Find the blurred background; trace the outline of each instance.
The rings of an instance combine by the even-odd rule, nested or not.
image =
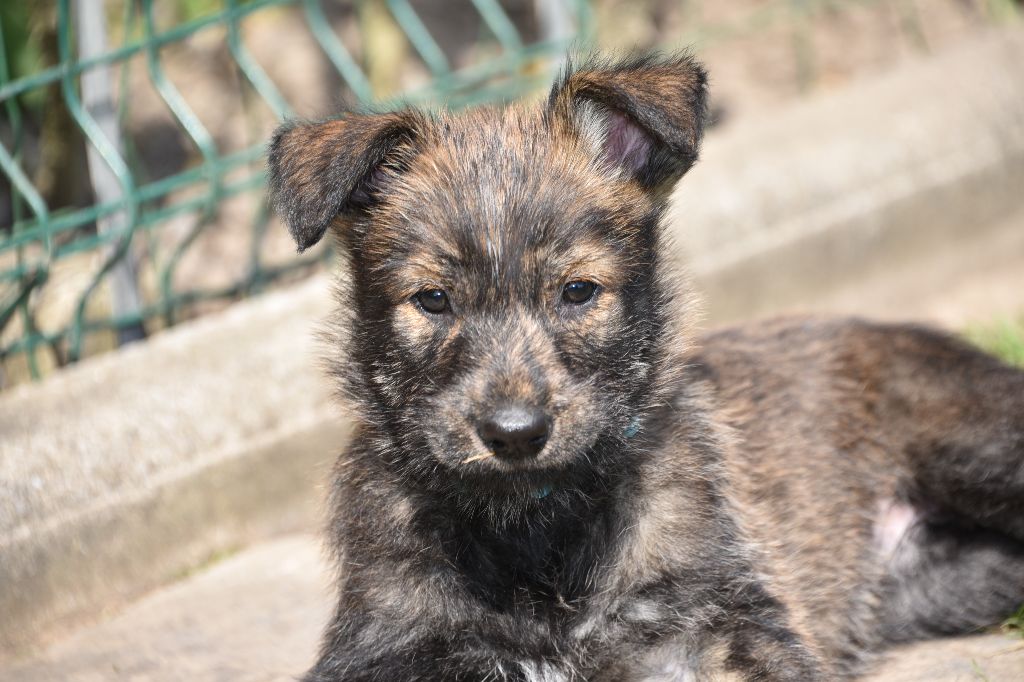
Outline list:
[[[314,538],[326,472],[348,432],[317,362],[327,349],[313,339],[317,321],[327,316],[334,257],[324,245],[300,256],[266,202],[264,154],[268,134],[286,117],[320,118],[358,105],[462,107],[540,96],[569,52],[690,48],[710,70],[712,122],[702,160],[681,183],[668,224],[681,262],[704,297],[703,327],[796,310],[917,319],[950,327],[1014,362],[1024,363],[1024,33],[1017,0],[48,0],[0,3],[0,614],[0,679],[287,679],[308,664],[328,605]],[[933,651],[908,669],[906,679],[944,679],[970,658]]]

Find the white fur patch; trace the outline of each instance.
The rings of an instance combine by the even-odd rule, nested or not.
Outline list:
[[[665,617],[664,609],[662,605],[655,601],[644,599],[638,599],[631,602],[622,612],[622,618],[629,621],[643,623],[647,622],[652,623],[657,623]]]
[[[522,668],[528,682],[569,682],[569,678],[565,673],[549,663],[545,662],[538,662],[528,661],[519,663]]]
[[[699,678],[696,670],[689,659],[684,649],[675,642],[654,649],[644,657],[642,667],[630,678],[630,682],[698,682]]]

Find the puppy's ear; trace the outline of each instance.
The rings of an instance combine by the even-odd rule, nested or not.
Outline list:
[[[587,62],[577,68],[570,65],[551,91],[547,110],[555,121],[568,125],[570,132],[586,141],[609,167],[634,179],[651,192],[667,192],[696,161],[707,116],[706,105],[707,76],[701,65],[688,55],[667,56],[647,55],[616,63]]]
[[[387,181],[406,164],[425,131],[426,117],[418,112],[405,111],[392,113],[362,115],[352,114],[340,119],[314,123],[287,123],[276,131],[269,148],[268,160],[271,194],[274,205],[285,220],[300,252],[317,243],[337,217],[343,218],[374,203],[386,188]]]

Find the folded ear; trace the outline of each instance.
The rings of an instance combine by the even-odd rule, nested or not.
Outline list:
[[[707,76],[701,65],[687,54],[665,57],[651,54],[615,63],[587,62],[576,68],[570,65],[551,91],[548,104],[549,115],[569,126],[571,132],[585,140],[609,167],[634,179],[649,191],[666,192],[696,161],[707,116],[706,105]]]
[[[287,123],[277,130],[270,145],[268,159],[272,201],[286,222],[300,252],[319,242],[334,220],[371,205],[384,190],[388,179],[408,161],[425,129],[425,115],[412,111],[363,115],[352,114],[340,119],[313,123]]]

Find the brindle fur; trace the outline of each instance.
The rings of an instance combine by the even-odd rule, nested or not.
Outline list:
[[[570,681],[815,680],[850,676],[887,643],[989,625],[1024,598],[1024,374],[936,331],[853,320],[789,319],[716,333],[694,345],[688,340],[694,301],[669,273],[661,224],[669,191],[696,159],[705,118],[705,74],[686,55],[588,63],[566,70],[546,103],[448,113],[352,113],[338,120],[284,126],[271,144],[270,167],[275,200],[301,250],[333,231],[351,276],[339,290],[337,376],[355,408],[356,434],[335,468],[329,544],[338,562],[339,603],[309,681]],[[512,402],[539,405],[551,418],[551,436],[538,458],[521,463],[483,457],[473,424],[495,406]],[[596,298],[576,308],[559,301],[560,288],[574,278],[599,283]],[[430,316],[412,300],[427,287],[447,290],[452,309]]]

